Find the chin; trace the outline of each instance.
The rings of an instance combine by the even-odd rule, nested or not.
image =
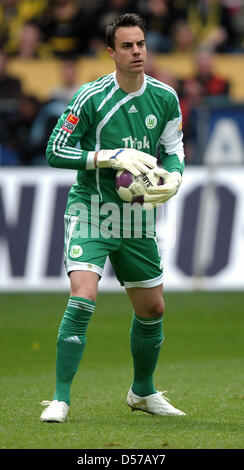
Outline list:
[[[132,73],[139,73],[144,72],[144,65],[139,65],[141,66],[134,66],[131,70]]]

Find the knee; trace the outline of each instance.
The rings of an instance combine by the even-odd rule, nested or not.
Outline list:
[[[80,297],[85,299],[90,300],[94,302],[96,301],[96,291],[88,284],[81,285],[78,283],[72,283],[71,285],[70,296],[75,297]]]
[[[94,302],[96,301],[97,292],[98,276],[96,273],[92,273],[84,271],[74,271],[70,273],[70,281],[71,285],[70,296],[75,297],[81,297],[90,300]]]
[[[163,298],[159,298],[153,305],[152,308],[152,312],[151,316],[156,317],[162,317],[164,313],[165,307],[164,299]]]
[[[144,312],[144,316],[147,318],[160,318],[162,317],[164,313],[165,307],[164,299],[163,298],[160,298],[156,299],[148,306]]]
[[[75,297],[79,297],[96,302],[96,295],[92,290],[81,288],[72,288],[70,292],[70,296]]]

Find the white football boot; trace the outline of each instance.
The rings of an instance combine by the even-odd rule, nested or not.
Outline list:
[[[42,401],[41,404],[44,405],[48,405],[46,409],[41,413],[40,420],[43,422],[58,422],[63,423],[66,419],[68,413],[69,407],[64,401],[52,400],[54,401]]]
[[[183,416],[185,413],[178,409],[174,407],[170,404],[168,399],[162,394],[166,392],[159,392],[149,395],[141,397],[133,393],[131,387],[127,396],[127,404],[131,407],[132,411],[138,410],[146,412],[155,415],[179,415]]]

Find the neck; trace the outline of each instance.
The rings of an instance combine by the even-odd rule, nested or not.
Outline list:
[[[135,74],[127,75],[129,76],[122,74],[117,68],[116,73],[116,78],[119,85],[121,89],[127,93],[132,93],[137,91],[142,87],[144,80],[144,71],[139,74]]]

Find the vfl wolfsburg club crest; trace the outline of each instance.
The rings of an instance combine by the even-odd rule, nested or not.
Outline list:
[[[146,123],[147,128],[152,129],[156,127],[157,123],[157,119],[155,115],[151,114],[147,116],[145,120],[145,125]]]
[[[78,245],[75,245],[71,247],[70,252],[70,256],[73,258],[77,258],[81,256],[83,252],[82,248]]]

